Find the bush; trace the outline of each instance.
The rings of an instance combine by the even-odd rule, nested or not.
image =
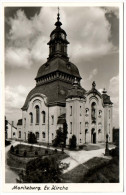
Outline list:
[[[28,162],[26,166],[26,171],[24,173],[22,179],[20,175],[19,176],[25,184],[26,183],[60,183],[62,181],[61,179],[63,168],[60,168],[59,166],[59,162],[55,161],[55,159],[53,158],[47,159],[49,158],[40,159],[42,158],[37,158]]]
[[[74,134],[70,140],[69,138],[69,148],[71,149],[75,149],[76,147],[76,136]]]
[[[82,144],[81,146],[80,144],[79,149],[82,150],[84,146]]]
[[[55,148],[54,153],[57,153],[57,149],[56,150]]]
[[[35,153],[36,157],[38,155],[38,151],[36,149]]]
[[[118,157],[119,159],[119,147],[117,147],[109,151],[109,154],[113,157]]]
[[[10,148],[11,152],[14,152],[14,149],[13,144]]]
[[[37,141],[36,137],[34,133],[30,132],[28,135],[28,143],[35,144],[33,143],[37,143]]]
[[[16,150],[16,154],[18,155],[19,154],[19,150],[17,148]]]
[[[24,153],[24,157],[28,156],[27,155],[27,151],[25,149]]]
[[[48,150],[45,150],[45,155],[49,154],[48,153]]]
[[[5,140],[5,146],[7,146],[11,144],[11,142],[7,140]]]

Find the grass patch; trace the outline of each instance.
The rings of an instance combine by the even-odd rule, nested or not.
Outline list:
[[[76,167],[70,171],[66,173],[63,175],[64,183],[115,183],[119,181],[119,170],[118,159],[112,158],[114,159],[110,160],[103,158],[96,157],[91,159],[85,163],[82,164]]]
[[[18,145],[14,147],[14,151],[11,151],[11,153],[15,155],[20,157],[24,157],[24,152],[26,152],[25,158],[26,157],[34,157],[39,156],[52,155],[56,153],[55,151],[47,148],[36,147],[31,145],[30,146],[28,145],[18,144]],[[57,151],[57,154],[61,152]]]
[[[48,157],[46,158],[51,158],[51,157],[55,158],[55,160],[61,161],[63,159],[69,157],[66,153],[62,153],[61,151],[57,151],[57,152],[54,150],[42,148],[31,146],[33,147],[26,145],[20,144],[14,147],[14,152],[10,151],[12,152],[9,151],[7,157],[8,155],[7,160],[7,165],[11,167],[20,168],[24,168],[24,169],[26,168],[26,164],[30,161],[38,157],[42,159],[43,158]],[[27,157],[24,157],[24,151],[27,151]],[[38,151],[38,155],[35,155],[35,152]],[[16,151],[18,150],[18,154],[15,153],[17,153]],[[18,172],[18,170],[15,171]]]
[[[90,172],[85,175],[83,179],[83,183],[119,183],[119,162],[118,158],[114,157],[113,159],[108,162],[110,163],[108,163],[102,167],[103,166],[98,167],[98,168],[96,171],[95,169],[90,171]]]

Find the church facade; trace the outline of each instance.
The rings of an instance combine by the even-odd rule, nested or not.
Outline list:
[[[22,120],[20,119],[17,126],[17,132],[20,133],[19,139],[26,140],[28,139],[28,134],[31,132],[35,133],[38,141],[47,143],[51,144],[56,136],[56,130],[61,127],[63,129],[65,124],[67,124],[67,129],[68,133],[67,135],[66,144],[69,145],[69,141],[73,134],[76,136],[78,146],[87,143],[92,143],[105,142],[107,133],[109,137],[108,141],[112,143],[112,107],[113,103],[111,102],[110,97],[105,89],[100,93],[96,88],[96,84],[97,83],[93,82],[90,90],[86,91],[81,85],[81,77],[77,66],[70,62],[69,58],[67,54],[67,48],[69,43],[67,40],[67,35],[65,31],[61,28],[62,22],[61,24],[59,14],[58,12],[57,21],[55,24],[56,28],[51,32],[50,36],[50,40],[47,44],[49,45],[49,56],[46,61],[39,69],[36,78],[36,86],[30,91],[22,108]]]

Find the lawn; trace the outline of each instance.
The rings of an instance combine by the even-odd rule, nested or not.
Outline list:
[[[114,183],[119,182],[119,168],[118,159],[114,158],[111,160],[103,158],[95,157],[84,163],[80,165],[68,172],[63,175],[64,183]]]
[[[26,155],[25,157],[33,157],[40,156],[51,155],[56,154],[54,153],[60,154],[61,152],[53,150],[47,148],[37,147],[30,145],[18,144],[18,145],[14,147],[14,152],[11,152],[14,154],[20,157],[24,157],[24,152],[26,151]]]
[[[9,150],[8,154],[7,161],[8,166],[17,168],[21,167],[19,168],[25,168],[27,163],[31,160],[33,160],[33,159],[38,157],[43,158],[48,157],[46,158],[51,158],[51,157],[55,158],[55,160],[61,161],[63,159],[69,157],[66,153],[62,153],[61,151],[57,151],[57,152],[54,150],[42,148],[40,148],[32,146],[33,147],[26,145],[20,144],[14,147],[14,152],[10,152]],[[25,158],[24,155],[24,151],[27,151],[27,155]],[[38,153],[38,155],[35,155],[35,151],[39,152]],[[18,150],[18,154],[15,153],[17,153],[16,151]]]

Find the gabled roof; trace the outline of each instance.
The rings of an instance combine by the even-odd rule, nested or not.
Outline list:
[[[95,81],[93,81],[92,85],[92,89],[86,92],[87,96],[88,95],[92,93],[95,95],[98,95],[101,99],[102,97],[102,96],[100,92],[95,88],[96,86]]]

